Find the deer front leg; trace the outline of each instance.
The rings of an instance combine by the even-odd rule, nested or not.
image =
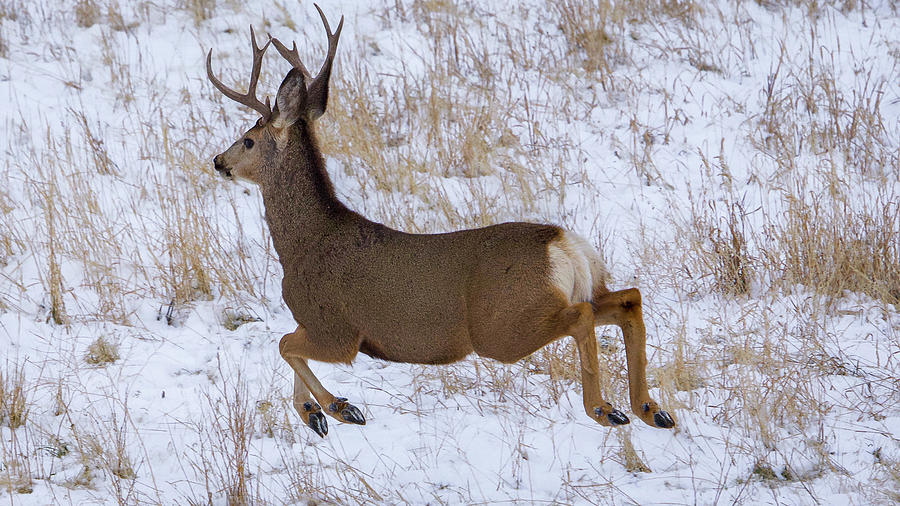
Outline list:
[[[594,330],[594,319],[590,303],[581,303],[565,308],[561,314],[563,321],[575,321],[568,326],[567,333],[573,336],[576,341],[580,359],[583,391],[583,403],[587,415],[602,425],[609,426],[621,425],[630,423],[629,419],[624,414],[602,398],[600,389],[599,380],[598,346]]]
[[[300,416],[304,423],[308,426],[322,438],[328,433],[327,421],[319,404],[313,400],[307,387],[299,375],[295,373],[294,376],[293,399],[293,406]]]
[[[299,325],[296,331],[285,335],[280,342],[280,353],[313,396],[324,409],[325,413],[342,422],[365,425],[365,419],[360,410],[348,402],[346,398],[336,397],[322,386],[307,364],[307,359],[317,360],[320,356],[310,344],[308,340],[306,330]],[[327,362],[331,357],[321,356]]]
[[[630,399],[633,412],[649,425],[661,428],[671,428],[675,426],[675,420],[665,411],[660,409],[658,405],[649,395],[646,374],[647,361],[646,354],[646,336],[641,307],[641,293],[636,289],[632,288],[602,295],[593,301],[594,315],[597,324],[614,324],[620,326],[623,332],[625,344]]]

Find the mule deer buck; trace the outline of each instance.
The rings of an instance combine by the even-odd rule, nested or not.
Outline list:
[[[316,139],[314,123],[326,111],[329,80],[344,18],[333,33],[323,12],[316,6],[327,33],[328,49],[324,64],[314,78],[307,70],[296,51],[270,37],[261,49],[251,26],[253,58],[249,89],[244,95],[226,87],[212,74],[210,49],[207,59],[208,78],[225,96],[260,113],[260,119],[228,149],[214,158],[215,169],[226,177],[252,181],[261,190],[272,240],[283,268],[282,296],[299,326],[280,340],[280,353],[295,372],[293,404],[304,422],[322,437],[328,432],[326,414],[342,422],[366,424],[360,409],[325,389],[309,368],[307,361],[351,363],[359,351],[374,358],[405,363],[448,364],[474,353],[511,364],[564,336],[574,336],[580,357],[584,408],[588,416],[605,426],[628,424],[628,417],[601,398],[596,325],[619,325],[624,335],[632,412],[651,427],[672,428],[675,420],[649,397],[645,373],[647,363],[640,291],[634,288],[610,292],[604,283],[608,276],[596,251],[584,239],[557,226],[527,223],[509,223],[443,234],[407,234],[376,223],[349,209],[337,198]],[[271,42],[292,67],[278,89],[274,109],[255,96],[263,55]]]

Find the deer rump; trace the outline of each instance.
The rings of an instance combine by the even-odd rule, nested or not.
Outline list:
[[[293,270],[284,272],[283,295],[297,322],[306,328],[309,341],[321,349],[334,349],[333,362],[351,362],[358,351],[375,358],[398,362],[442,364],[460,360],[472,352],[504,362],[515,362],[547,344],[547,335],[563,332],[555,327],[557,313],[574,303],[590,301],[595,286],[602,291],[605,274],[596,251],[581,238],[556,226],[516,222],[442,234],[407,234],[363,219],[348,227],[350,231],[319,238]]]

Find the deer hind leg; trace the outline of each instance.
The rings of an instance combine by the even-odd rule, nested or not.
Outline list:
[[[312,399],[310,391],[299,375],[294,373],[293,400],[293,406],[300,416],[304,423],[308,426],[322,438],[328,433],[327,421],[319,404]]]
[[[629,420],[622,412],[616,409],[601,397],[599,378],[598,346],[594,330],[594,319],[591,304],[585,302],[568,307],[561,312],[560,319],[566,327],[566,332],[575,338],[580,358],[583,389],[583,403],[587,415],[602,425],[609,426],[628,424]]]
[[[641,307],[641,294],[636,288],[596,295],[592,304],[596,324],[617,324],[622,330],[625,343],[630,400],[632,411],[648,425],[661,428],[671,428],[675,426],[675,420],[665,411],[660,409],[658,405],[649,395],[646,377],[647,360],[646,355],[646,336]]]
[[[306,330],[300,325],[296,331],[286,335],[281,339],[279,348],[282,356],[292,368],[297,376],[320,405],[326,409],[319,408],[319,413],[323,412],[342,422],[365,425],[366,421],[360,410],[348,402],[346,398],[336,397],[324,388],[308,366],[307,358],[315,360],[319,357],[308,340]],[[309,423],[309,418],[303,419],[313,430],[322,435],[317,428]],[[314,422],[324,422],[325,418],[313,417]],[[295,380],[295,401],[296,403],[297,385]],[[311,412],[315,412],[316,406],[312,406]],[[332,357],[322,357],[327,361]],[[327,424],[323,423],[327,432]]]

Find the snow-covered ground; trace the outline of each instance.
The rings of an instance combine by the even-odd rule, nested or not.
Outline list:
[[[0,408],[0,499],[15,504],[223,504],[328,501],[339,503],[896,504],[900,497],[900,13],[893,2],[826,1],[608,2],[602,0],[524,1],[511,6],[479,1],[321,1],[333,27],[345,15],[328,109],[318,133],[339,195],[352,209],[406,231],[431,232],[522,219],[562,224],[589,238],[609,262],[614,288],[639,287],[645,302],[651,394],[679,420],[675,431],[654,429],[637,422],[623,428],[602,428],[583,415],[576,353],[568,337],[513,366],[473,357],[449,366],[394,365],[360,356],[352,366],[312,364],[323,385],[361,407],[369,423],[363,427],[332,423],[324,440],[304,426],[290,404],[292,373],[278,355],[277,342],[295,326],[280,297],[280,269],[263,222],[261,197],[252,185],[227,181],[214,174],[211,161],[256,120],[255,114],[221,97],[205,78],[206,51],[213,48],[213,68],[228,84],[247,83],[250,59],[247,26],[297,44],[310,69],[324,57],[325,33],[311,2],[0,0]],[[605,395],[622,409],[627,407],[623,346],[616,328],[599,328]],[[264,63],[261,91],[272,94],[288,65],[271,50]]]

